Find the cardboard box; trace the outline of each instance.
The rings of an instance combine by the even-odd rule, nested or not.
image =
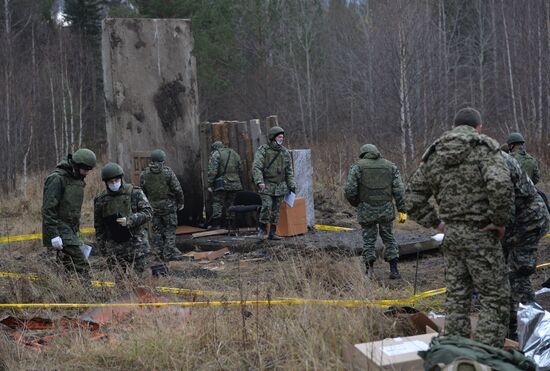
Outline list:
[[[294,236],[307,233],[307,224],[306,213],[305,198],[295,198],[294,206],[291,208],[283,201],[280,208],[280,217],[276,232],[280,236]]]
[[[431,333],[406,337],[400,337],[381,340],[367,343],[357,344],[352,348],[349,347],[344,351],[345,357],[351,369],[356,370],[387,370],[414,371],[423,369],[423,360],[418,356],[417,351],[428,350],[431,339],[437,335],[437,333]]]

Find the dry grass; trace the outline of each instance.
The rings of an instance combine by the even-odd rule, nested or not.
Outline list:
[[[252,369],[343,369],[342,348],[345,342],[355,343],[392,336],[407,335],[409,329],[402,323],[384,315],[379,308],[346,308],[331,306],[304,305],[300,306],[262,306],[195,308],[189,318],[184,320],[164,310],[159,314],[137,313],[124,321],[112,324],[101,330],[109,335],[107,340],[92,340],[87,332],[75,332],[52,343],[46,352],[39,354],[26,350],[0,334],[0,357],[6,369]],[[196,288],[236,293],[233,299],[262,299],[280,297],[322,298],[329,299],[407,297],[410,289],[390,288],[378,283],[365,283],[358,258],[340,258],[320,253],[307,258],[293,253],[285,255],[278,251],[276,260],[257,264],[248,269],[239,269],[237,264],[224,272],[213,278],[182,279],[175,275],[156,280],[150,277],[139,280],[135,277],[126,278],[114,289],[89,289],[58,274],[54,263],[44,255],[32,251],[32,245],[17,249],[29,255],[25,265],[27,270],[48,278],[44,282],[4,279],[0,280],[0,302],[105,302],[116,299],[138,285]],[[77,316],[82,310],[44,310],[0,310],[1,315],[11,314],[24,317],[36,316],[58,318],[62,315]],[[22,264],[1,254],[2,269],[20,269]],[[110,273],[101,272],[100,277],[107,279],[114,278]],[[190,298],[174,296],[170,300],[186,301]]]

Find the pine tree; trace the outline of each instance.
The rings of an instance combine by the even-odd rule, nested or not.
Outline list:
[[[72,28],[86,35],[97,36],[100,32],[103,6],[104,0],[66,0],[65,5],[65,10],[66,20],[70,23]]]

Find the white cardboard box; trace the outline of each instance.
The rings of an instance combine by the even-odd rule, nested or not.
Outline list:
[[[410,371],[423,370],[423,360],[418,356],[417,352],[423,350],[428,350],[430,341],[433,337],[437,336],[437,333],[430,333],[415,336],[392,338],[367,343],[357,344],[353,347],[355,349],[349,349],[347,356],[348,362],[352,364],[352,369],[357,370],[371,370],[375,371],[382,370],[389,370]]]

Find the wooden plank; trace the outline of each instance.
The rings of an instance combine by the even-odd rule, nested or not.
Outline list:
[[[204,232],[194,233],[192,235],[193,238],[205,237],[210,236],[221,235],[229,233],[227,229],[218,229],[216,230],[212,230]]]
[[[206,229],[195,227],[184,225],[176,228],[176,235],[181,235],[190,234],[207,231]]]
[[[217,259],[225,255],[225,254],[230,252],[228,248],[226,246],[225,248],[218,250],[209,252],[207,255],[207,259],[210,261]]]

